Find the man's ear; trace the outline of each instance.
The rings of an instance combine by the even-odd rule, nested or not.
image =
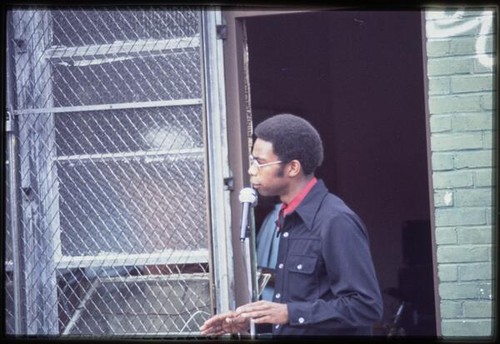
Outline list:
[[[287,173],[289,177],[294,177],[298,176],[301,172],[302,169],[301,164],[298,160],[293,160],[288,163],[288,169]]]

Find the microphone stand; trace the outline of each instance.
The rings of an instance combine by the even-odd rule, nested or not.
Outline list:
[[[248,287],[247,285],[251,303],[252,302],[258,301],[258,285],[257,270],[256,247],[255,220],[253,214],[254,214],[252,210],[249,217],[250,219],[248,226],[249,232],[250,234],[247,240],[242,241],[243,249],[245,253],[245,264],[247,275]],[[250,319],[250,336],[253,340],[256,335],[255,328],[255,324],[253,320],[254,319]]]

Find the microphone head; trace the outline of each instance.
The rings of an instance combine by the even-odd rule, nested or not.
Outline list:
[[[242,203],[250,203],[252,207],[256,206],[257,204],[257,199],[258,199],[256,191],[252,188],[248,187],[242,189],[239,194],[239,201]]]

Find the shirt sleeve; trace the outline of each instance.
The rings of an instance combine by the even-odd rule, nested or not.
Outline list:
[[[323,222],[321,230],[322,240],[321,254],[325,265],[326,276],[319,276],[327,280],[319,283],[328,283],[333,297],[329,299],[320,299],[310,302],[293,302],[288,304],[289,320],[290,325],[302,326],[328,321],[334,322],[340,327],[350,327],[371,326],[382,317],[382,301],[369,247],[368,238],[361,221],[356,215],[348,213],[340,213]]]

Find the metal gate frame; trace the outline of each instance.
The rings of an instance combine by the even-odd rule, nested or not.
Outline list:
[[[231,234],[231,212],[229,200],[229,190],[225,182],[231,178],[228,161],[227,137],[222,43],[217,30],[222,21],[220,11],[216,8],[208,8],[201,11],[203,60],[204,70],[204,99],[196,104],[204,102],[207,170],[205,172],[209,193],[208,197],[210,203],[207,207],[210,215],[209,224],[211,231],[209,242],[209,250],[212,258],[208,260],[212,277],[211,301],[215,311],[219,312],[234,307],[233,268],[230,263],[232,259]],[[26,308],[22,306],[22,300],[27,298],[31,290],[22,290],[20,278],[25,266],[21,263],[23,251],[20,245],[20,210],[17,206],[23,197],[30,197],[29,190],[22,192],[20,187],[15,187],[19,177],[17,170],[20,163],[16,158],[19,145],[16,135],[18,131],[16,115],[67,112],[69,109],[53,108],[30,110],[13,110],[13,93],[8,86],[8,100],[10,107],[7,113],[7,151],[9,155],[8,180],[10,184],[9,193],[12,211],[8,217],[12,231],[12,241],[13,261],[6,263],[7,270],[13,271],[14,281],[14,318],[16,334],[35,334],[37,330],[30,330],[23,321],[27,316]],[[173,105],[171,101],[156,102],[87,106],[75,107],[72,111],[110,110],[164,106]],[[102,267],[105,262],[91,257],[73,259],[55,255],[61,257],[53,262],[53,270],[81,266],[82,263]],[[138,263],[139,256],[129,256],[127,257],[109,257],[112,262],[121,266],[128,262]],[[174,257],[176,263],[198,262],[203,255],[190,254],[181,262],[173,251],[169,258]],[[49,57],[63,58],[64,52],[54,48]],[[161,257],[150,255],[141,263],[146,264],[150,261],[157,263]],[[7,51],[10,57],[14,49],[12,40],[8,40]],[[57,334],[56,326],[48,325],[47,334]],[[13,86],[14,78],[8,73],[8,85]],[[191,101],[178,101],[174,105],[189,105]],[[8,58],[7,71],[13,70],[10,58]],[[57,299],[57,294],[49,293],[48,297]],[[59,246],[49,251],[58,252]],[[57,313],[51,317],[57,322]],[[11,20],[11,13],[8,13],[7,19]],[[87,299],[82,300],[83,306]],[[71,319],[70,324],[75,322]]]

